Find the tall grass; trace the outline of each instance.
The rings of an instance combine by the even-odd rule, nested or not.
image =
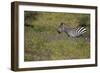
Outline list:
[[[89,16],[91,15],[87,14],[82,14],[66,13],[53,13],[53,12],[51,13],[47,12],[33,12],[33,17],[32,15],[32,11],[30,17],[29,14],[31,13],[27,11],[26,13],[25,11],[25,16],[29,16],[29,17],[25,17],[25,21],[26,19],[27,21],[25,24],[25,42],[24,40],[25,53],[24,57],[25,61],[34,61],[51,60],[55,60],[72,59],[85,59],[90,57],[90,45],[89,43],[85,41],[83,37],[77,38],[72,38],[68,37],[65,33],[59,34],[58,34],[56,30],[59,25],[60,22],[62,22],[66,23],[67,26],[74,27],[78,26],[80,23],[81,20],[81,24],[83,22],[83,24],[89,25],[90,24],[89,21]],[[89,35],[89,29],[90,29],[88,25],[88,30],[87,34],[84,35]],[[83,18],[87,18],[87,22],[86,20],[82,21],[82,19],[85,19]],[[26,26],[26,24],[29,25],[33,26],[31,27]],[[31,19],[31,22],[27,20]],[[34,15],[35,13],[36,13],[35,18]]]

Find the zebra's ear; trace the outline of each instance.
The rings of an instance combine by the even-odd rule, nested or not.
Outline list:
[[[65,24],[62,22],[59,24],[62,26]]]

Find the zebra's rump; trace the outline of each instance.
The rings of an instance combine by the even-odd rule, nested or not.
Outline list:
[[[82,27],[78,27],[78,28],[71,29],[66,32],[70,37],[77,37],[85,33],[86,32],[86,28]]]

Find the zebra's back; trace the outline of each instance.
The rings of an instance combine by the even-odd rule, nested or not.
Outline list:
[[[86,32],[86,28],[82,27],[77,27],[79,28],[74,28],[69,30],[68,29],[66,33],[71,37],[77,37],[85,33]]]

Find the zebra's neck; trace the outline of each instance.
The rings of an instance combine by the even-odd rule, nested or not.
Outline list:
[[[68,32],[72,29],[71,28],[65,27],[64,28],[63,32],[67,33]]]

